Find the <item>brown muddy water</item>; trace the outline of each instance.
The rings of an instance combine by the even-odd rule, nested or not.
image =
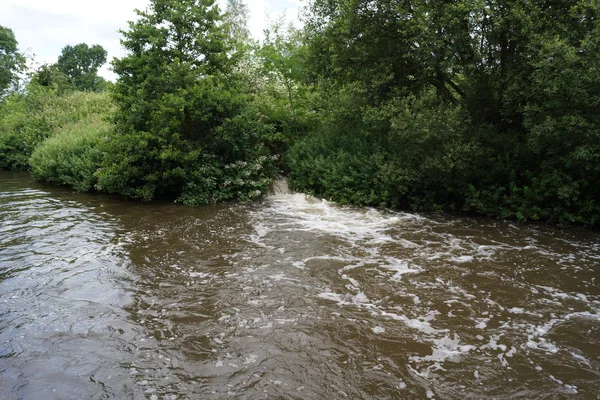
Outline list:
[[[0,178],[0,399],[467,399],[600,399],[600,234],[578,229],[562,231],[547,227],[518,225],[509,222],[340,207],[298,194],[274,194],[257,204],[194,207],[128,202],[106,196],[80,194],[31,182],[27,175],[1,173]]]

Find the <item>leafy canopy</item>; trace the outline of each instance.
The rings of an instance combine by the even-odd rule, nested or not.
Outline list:
[[[146,11],[138,11],[139,18],[123,34],[122,44],[128,51],[128,55],[113,62],[114,70],[119,76],[113,93],[118,107],[115,132],[102,168],[98,175],[100,189],[146,200],[158,196],[173,197],[187,203],[195,204],[232,198],[247,199],[262,194],[268,185],[263,175],[268,173],[270,161],[261,143],[261,136],[271,129],[257,121],[250,106],[252,94],[246,77],[236,63],[244,58],[236,56],[244,49],[244,10],[238,4],[226,21],[215,0],[152,0]]]
[[[107,52],[102,46],[98,45],[89,46],[83,42],[74,46],[68,45],[63,48],[56,64],[56,69],[67,77],[78,90],[87,91],[100,91],[102,87],[104,80],[97,75],[99,68],[106,62],[107,56]]]
[[[18,52],[18,43],[11,29],[0,25],[0,100],[15,82],[18,77],[18,73],[23,71],[25,67],[25,58],[22,54]]]

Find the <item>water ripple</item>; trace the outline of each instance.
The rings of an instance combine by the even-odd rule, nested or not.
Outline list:
[[[84,398],[186,399],[271,398],[309,399],[482,398],[594,398],[600,389],[600,289],[596,281],[600,265],[600,238],[597,233],[574,229],[561,231],[542,226],[513,224],[501,221],[343,207],[299,194],[278,193],[253,206],[229,204],[192,208],[159,203],[143,204],[98,195],[91,196],[29,183],[27,176],[0,176],[0,392],[7,398],[79,399]]]

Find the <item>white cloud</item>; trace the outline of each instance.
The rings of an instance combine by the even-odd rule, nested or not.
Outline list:
[[[93,2],[82,0],[1,0],[0,5],[0,24],[13,30],[18,41],[20,49],[30,54],[35,54],[36,63],[54,63],[64,46],[82,43],[102,45],[107,51],[109,61],[114,57],[122,57],[124,53],[121,47],[119,29],[127,29],[127,22],[136,18],[135,9],[145,9],[150,2],[146,0],[104,0],[100,2]],[[286,10],[286,18],[291,21],[297,21],[299,0],[246,0],[250,11],[249,28],[254,38],[259,38],[270,20],[275,20],[279,14]],[[112,79],[116,78],[106,63],[100,72],[102,76]],[[227,0],[218,0],[223,8]]]
[[[148,0],[103,0],[100,7],[90,7],[90,1],[63,0],[48,1],[44,0],[2,0],[0,7],[0,24],[13,29],[21,50],[34,55],[36,63],[54,63],[65,45],[74,45],[80,43],[99,44],[107,50],[109,58],[122,56],[123,52],[120,45],[120,34],[116,31],[127,28],[127,21],[135,18],[134,8],[145,8]],[[108,64],[102,68],[101,75],[112,78],[112,74],[108,69]]]

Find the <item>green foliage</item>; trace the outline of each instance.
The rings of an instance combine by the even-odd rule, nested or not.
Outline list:
[[[57,134],[42,142],[34,151],[29,161],[33,177],[39,180],[73,187],[76,191],[89,191],[93,189],[96,182],[94,174],[100,166],[103,156],[100,146],[106,139],[112,128],[111,124],[100,119],[96,116],[91,116],[86,119],[65,126],[59,130]]]
[[[27,105],[20,96],[13,94],[6,99],[0,110],[0,169],[11,169],[22,170],[27,169],[28,165],[27,161],[30,154],[25,134],[21,135],[20,132],[24,130],[24,122],[27,117]]]
[[[197,167],[192,169],[180,196],[176,201],[184,204],[193,205],[205,204],[215,202],[232,200],[244,202],[258,200],[270,188],[274,176],[277,171],[273,166],[273,160],[266,156],[259,156],[248,161],[238,161],[225,165],[211,155],[205,155],[196,160]]]
[[[0,25],[0,101],[5,95],[17,79],[18,73],[24,70],[25,66],[25,57],[18,52],[18,43],[11,29]]]
[[[244,8],[232,1],[226,22],[214,0],[153,0],[146,12],[138,12],[139,20],[131,23],[122,43],[129,52],[127,56],[112,63],[119,78],[114,90],[117,105],[116,132],[106,144],[106,156],[97,177],[99,189],[148,201],[157,196],[171,198],[191,205],[230,199],[243,200],[253,198],[267,190],[265,180],[273,175],[272,160],[263,144],[264,138],[271,134],[272,126],[261,120],[252,106],[253,95],[248,77],[242,73],[238,63],[248,59],[240,55],[250,47],[245,45]]]
[[[35,148],[46,139],[56,134],[62,126],[84,120],[91,116],[108,114],[112,111],[113,106],[109,96],[105,94],[74,92],[63,95],[59,95],[53,90],[33,84],[30,84],[26,94],[13,94],[6,99],[4,107],[0,111],[0,168],[20,170],[25,170],[29,168],[28,161]]]
[[[32,76],[31,81],[33,85],[37,85],[51,89],[58,95],[60,95],[69,92],[75,91],[76,89],[69,77],[57,68],[56,64],[51,65],[45,64],[38,68],[36,72]]]
[[[319,133],[297,143],[287,156],[291,170],[290,176],[294,187],[312,192],[342,203],[411,208],[415,209],[460,208],[461,201],[457,194],[473,151],[472,147],[460,134],[464,114],[460,109],[439,103],[431,91],[419,97],[412,96],[394,99],[379,107],[358,103],[353,95],[356,88],[347,88],[335,97],[335,105],[339,115],[332,116],[332,120],[324,125]]]
[[[530,3],[513,7],[504,17],[503,23],[492,25],[498,39],[497,68],[491,68],[486,77],[475,74],[473,80],[474,100],[487,96],[494,100],[478,104],[474,101],[469,104],[474,121],[484,121],[494,126],[494,134],[481,136],[481,142],[488,156],[478,165],[491,173],[480,176],[467,196],[469,208],[477,211],[523,220],[539,220],[562,224],[575,223],[594,225],[600,220],[598,159],[600,155],[600,98],[598,94],[600,82],[598,46],[600,33],[597,17],[599,9],[595,2],[559,2],[554,4]],[[490,97],[490,77],[494,88]]]
[[[306,24],[307,52],[305,68],[316,92],[323,100],[319,110],[319,127],[311,136],[294,145],[288,156],[293,182],[298,187],[341,201],[362,204],[382,204],[405,208],[463,210],[516,219],[594,225],[600,221],[600,118],[600,47],[599,4],[595,1],[524,2],[512,0],[490,1],[349,1],[313,0],[309,6]]]
[[[229,200],[248,201],[256,199],[267,191],[277,171],[274,167],[274,160],[265,149],[258,144],[261,137],[271,134],[270,126],[262,124],[247,114],[242,114],[227,120],[216,130],[209,152],[197,144],[181,138],[175,134],[169,137],[157,136],[144,132],[115,135],[101,146],[104,156],[103,166],[96,174],[98,178],[97,189],[147,201],[157,197],[175,198],[177,202],[193,205]]]
[[[69,45],[64,47],[55,66],[56,70],[68,78],[69,82],[78,90],[83,91],[102,91],[105,86],[105,80],[97,75],[98,69],[106,62],[107,52],[102,46],[98,45],[89,46],[83,42],[74,46]]]
[[[265,38],[255,51],[257,62],[257,71],[260,77],[258,81],[258,95],[255,101],[255,105],[264,120],[274,126],[274,133],[267,138],[268,146],[274,154],[283,154],[298,139],[308,134],[315,129],[318,123],[318,118],[314,110],[316,92],[311,90],[306,83],[305,65],[306,49],[303,32],[291,26],[286,27],[282,21],[277,21],[265,30]],[[280,163],[281,169],[286,169],[286,164]]]
[[[248,6],[240,0],[228,0],[227,5],[226,12],[223,16],[223,22],[225,30],[225,34],[230,48],[229,57],[233,59],[232,64],[243,68],[248,67],[249,50],[254,44],[251,38],[247,24],[249,12]]]

